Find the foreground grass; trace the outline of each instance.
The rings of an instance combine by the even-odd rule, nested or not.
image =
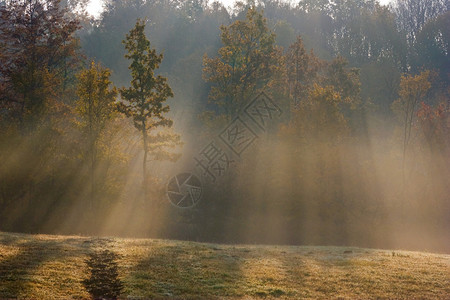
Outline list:
[[[118,259],[120,278],[124,284],[122,297],[134,299],[151,298],[205,299],[216,298],[316,298],[328,299],[333,298],[409,298],[450,299],[450,255],[434,254],[419,252],[377,250],[356,248],[328,247],[261,246],[239,246],[206,244],[189,242],[143,239],[91,238],[86,237],[13,234],[0,232],[0,298],[27,298],[42,299],[65,298],[90,298],[81,281],[89,276],[85,262],[91,251],[108,249],[120,255]]]

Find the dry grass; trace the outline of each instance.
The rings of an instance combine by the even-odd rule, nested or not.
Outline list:
[[[143,239],[95,238],[73,236],[59,236],[0,233],[0,298],[29,298],[40,299],[71,298],[90,298],[81,282],[88,277],[85,261],[89,252],[98,249],[108,249],[122,255],[118,261],[121,279],[124,284],[123,298],[139,299],[146,298],[210,299],[215,298],[258,298],[367,299],[378,298],[401,299],[450,299],[450,255],[403,251],[395,251],[334,247],[318,247],[221,245],[174,241]]]

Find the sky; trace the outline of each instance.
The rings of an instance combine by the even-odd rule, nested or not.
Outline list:
[[[88,5],[88,10],[91,15],[97,16],[101,13],[102,7],[102,0],[91,0],[89,6]],[[233,4],[235,0],[218,0],[221,2],[227,7]],[[385,5],[386,4],[387,4],[392,1],[390,0],[379,0],[381,4]]]
[[[101,13],[102,9],[102,0],[91,0],[89,5],[88,8],[88,12],[92,15],[97,16]],[[232,4],[233,4],[235,0],[218,0],[221,2],[227,7]],[[211,0],[210,2],[212,2]]]

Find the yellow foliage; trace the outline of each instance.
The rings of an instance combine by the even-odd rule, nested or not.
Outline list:
[[[339,93],[331,86],[321,86],[315,83],[309,93],[308,98],[301,102],[298,109],[293,112],[293,117],[289,125],[290,129],[284,128],[283,132],[293,134],[298,138],[306,138],[308,142],[317,141],[323,141],[333,143],[345,136],[348,130],[347,122],[341,110],[340,105],[344,101]]]

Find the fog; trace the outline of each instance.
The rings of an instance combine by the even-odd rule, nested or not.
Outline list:
[[[59,20],[71,38],[52,48],[56,40],[47,32],[41,38],[49,43],[24,45],[16,36],[27,37],[32,30],[3,25],[28,14],[8,2],[2,6],[0,89],[0,230],[16,232],[159,238],[238,244],[338,245],[391,249],[423,250],[449,253],[450,246],[450,138],[447,34],[448,7],[436,0],[422,24],[411,25],[397,0],[388,8],[383,2],[354,0],[318,5],[305,1],[296,4],[274,1],[250,1],[237,4],[231,9],[205,1],[111,1],[96,21],[80,14]],[[153,82],[166,81],[174,95],[156,96],[162,89],[159,85],[148,96],[152,101],[148,126],[140,125],[143,117],[124,112],[125,105],[131,105],[124,92],[133,76],[123,43],[138,18],[142,18],[150,48],[163,57],[146,76],[162,76]],[[96,102],[80,92],[83,70],[87,71],[92,60],[98,70],[111,70],[102,85],[114,98],[99,114],[80,108],[84,96],[90,105]],[[157,110],[169,105],[161,114],[173,122],[173,126],[159,126]],[[148,143],[143,148],[142,126],[148,128]],[[70,18],[78,19],[79,27],[69,27]],[[172,143],[165,134],[182,141]],[[149,159],[143,162],[146,147]],[[42,7],[42,15],[52,13]]]

